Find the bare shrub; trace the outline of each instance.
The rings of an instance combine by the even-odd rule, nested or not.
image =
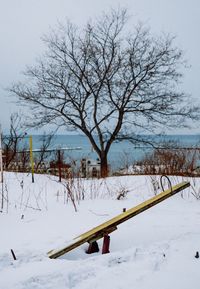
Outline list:
[[[76,180],[73,175],[72,175],[67,178],[62,180],[61,184],[63,185],[64,189],[64,203],[67,202],[69,201],[67,200],[71,200],[72,203],[74,208],[75,212],[77,212],[77,207],[76,202],[79,202],[80,199],[78,198],[82,195],[77,192],[77,187]],[[80,185],[79,188],[80,190]]]
[[[189,179],[190,183],[190,189],[191,187],[190,193],[194,196],[196,200],[200,200],[200,188],[196,178],[194,177],[193,177]]]
[[[154,174],[164,175],[191,176],[196,176],[200,174],[199,167],[198,169],[199,150],[194,148],[180,148],[169,148],[155,149],[152,154],[148,155],[142,160],[137,162],[135,165],[140,167],[140,173],[150,175],[156,175]]]
[[[157,180],[157,176],[151,175],[153,176],[150,176],[151,183],[154,195],[157,195],[159,190],[160,190],[160,183],[158,179]]]
[[[12,163],[18,161],[19,155],[17,155],[17,153],[20,149],[20,142],[24,137],[26,134],[23,128],[22,127],[22,120],[20,115],[16,113],[15,113],[11,115],[10,120],[10,124],[9,131],[8,135],[3,135],[2,139],[2,143],[4,159],[3,163],[4,167],[4,170],[9,170]],[[26,149],[26,145],[23,146],[25,147],[21,147],[22,152]]]
[[[126,198],[127,195],[129,191],[125,186],[121,186],[119,189],[119,191],[117,193],[117,198],[115,199],[120,200]]]
[[[35,172],[38,172],[38,170],[41,174],[42,170],[42,166],[43,167],[43,171],[46,172],[46,170],[44,166],[44,164],[48,162],[52,153],[52,151],[49,151],[50,147],[51,147],[54,135],[55,134],[51,133],[47,135],[44,133],[40,138],[41,145],[40,146],[39,151],[36,155],[34,160],[35,164]]]
[[[8,213],[9,203],[9,193],[8,186],[4,178],[4,183],[3,181],[0,185],[1,185],[1,207],[0,212],[2,213],[4,210],[6,205],[6,213]]]

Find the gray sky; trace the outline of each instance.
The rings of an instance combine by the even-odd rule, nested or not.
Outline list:
[[[200,23],[200,0],[122,0],[118,1],[114,0],[75,0],[71,1],[67,0],[0,0],[0,35],[1,39],[0,50],[0,122],[4,130],[8,128],[10,113],[21,110],[22,112],[24,107],[20,107],[13,103],[7,92],[3,89],[22,78],[21,72],[24,70],[26,65],[34,64],[35,58],[42,53],[43,47],[41,36],[49,31],[49,27],[54,27],[58,20],[62,22],[67,17],[75,23],[79,25],[83,24],[90,18],[97,16],[111,7],[127,7],[129,12],[133,17],[131,21],[135,23],[140,20],[150,26],[153,32],[159,33],[163,31],[177,36],[177,43],[179,47],[185,51],[185,57],[191,66],[186,72],[183,82],[183,86],[185,91],[191,94],[194,99],[200,99],[199,85],[200,79],[200,39],[199,35]],[[190,130],[177,131],[180,133],[200,133],[197,127]]]

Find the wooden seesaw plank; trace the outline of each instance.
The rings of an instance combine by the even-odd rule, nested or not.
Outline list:
[[[111,219],[92,229],[82,234],[70,241],[66,243],[64,247],[59,249],[55,249],[48,252],[48,257],[54,259],[59,257],[81,245],[86,242],[91,242],[97,240],[101,238],[106,234],[108,234],[116,230],[118,225],[137,215],[150,208],[170,197],[190,186],[190,182],[182,182],[170,188],[144,202],[122,213]]]

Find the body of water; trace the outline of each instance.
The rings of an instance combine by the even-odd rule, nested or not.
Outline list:
[[[65,151],[65,155],[66,161],[77,160],[83,158],[89,158],[96,159],[98,156],[93,150],[91,145],[87,137],[80,135],[56,135],[53,140],[51,147],[52,149],[67,148],[81,148],[78,150],[73,150]],[[139,147],[127,141],[125,141],[118,143],[114,143],[111,147],[108,158],[110,164],[113,169],[118,169],[125,166],[129,164],[130,165],[136,161],[141,159],[147,154],[153,151],[152,147],[148,147],[147,145],[142,145]],[[171,141],[177,143],[183,147],[193,147],[197,146],[200,147],[200,135],[167,135],[165,136],[154,136],[144,137],[148,140],[149,138],[161,146],[163,142],[167,142]],[[33,135],[33,149],[39,149],[41,145],[41,135]]]

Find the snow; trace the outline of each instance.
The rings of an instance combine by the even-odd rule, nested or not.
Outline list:
[[[174,288],[178,289],[199,288],[199,271],[200,259],[194,257],[197,251],[200,251],[200,214],[199,205],[200,178],[194,178],[170,177],[173,184],[186,180],[191,182],[191,187],[120,225],[111,235],[110,254],[101,255],[101,252],[89,255],[84,252],[88,246],[86,243],[57,259],[48,259],[47,251],[66,246],[71,240],[90,229],[121,213],[124,208],[128,209],[148,199],[161,191],[159,184],[159,176],[134,176],[112,177],[102,180],[87,180],[81,179],[70,182],[71,189],[79,199],[78,191],[84,195],[84,200],[75,200],[77,212],[75,212],[73,204],[67,197],[66,192],[67,184],[59,183],[56,177],[51,177],[43,175],[35,175],[35,183],[31,183],[31,176],[26,174],[4,173],[4,208],[0,216],[0,289],[48,289],[63,288],[87,289],[91,288],[100,289],[122,289],[126,288],[149,289],[167,289]],[[117,201],[117,197],[123,189],[127,192],[124,198]],[[13,249],[18,260],[14,261],[10,249]],[[102,246],[102,240],[98,240],[100,251]]]

